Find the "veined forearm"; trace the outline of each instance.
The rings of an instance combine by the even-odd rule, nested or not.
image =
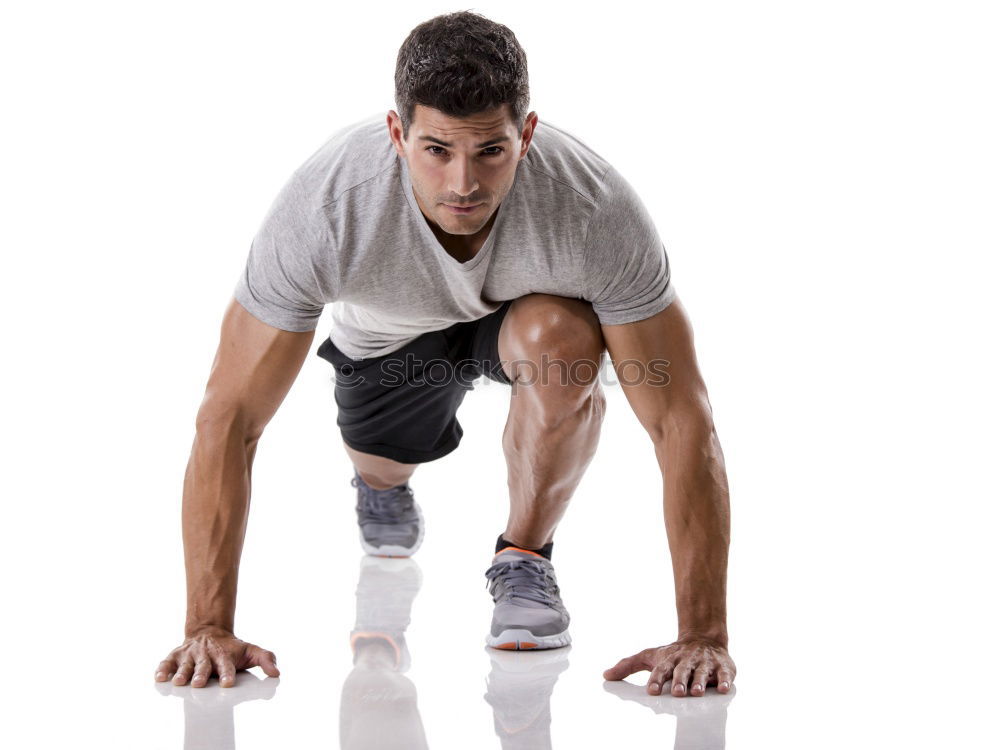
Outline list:
[[[186,636],[213,626],[233,633],[239,563],[246,529],[249,505],[251,468],[256,441],[248,441],[243,430],[232,424],[223,427],[215,426],[200,430],[195,438],[184,481],[182,519],[187,587]]]
[[[728,644],[726,617],[726,585],[730,531],[729,491],[721,445],[710,416],[696,415],[677,419],[656,443],[656,453],[663,477],[663,510],[674,575],[679,637],[694,635],[710,637],[724,645]]]

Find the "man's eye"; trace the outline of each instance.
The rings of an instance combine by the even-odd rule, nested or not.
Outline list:
[[[498,146],[491,146],[484,149],[484,154],[488,156],[493,156],[501,154],[504,149]],[[445,155],[442,147],[434,145],[426,147],[426,150],[430,151],[433,155],[440,156]],[[433,150],[437,148],[437,151]],[[492,151],[491,149],[496,149]]]

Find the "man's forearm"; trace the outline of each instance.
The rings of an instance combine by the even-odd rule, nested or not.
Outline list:
[[[251,468],[257,439],[250,440],[236,420],[220,419],[199,424],[184,479],[182,519],[187,587],[187,615],[185,625],[185,637],[214,628],[233,633],[239,563],[246,529],[249,505]]]
[[[708,637],[728,647],[726,600],[726,584],[730,530],[729,492],[722,449],[710,413],[691,410],[683,414],[677,414],[655,442],[656,454],[663,477],[663,510],[674,575],[679,637],[696,636]]]

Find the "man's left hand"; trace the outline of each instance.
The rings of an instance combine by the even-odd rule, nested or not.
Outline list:
[[[725,646],[711,639],[695,637],[686,637],[666,646],[646,649],[623,659],[603,673],[606,680],[620,680],[636,672],[647,670],[651,672],[647,685],[647,692],[652,695],[660,695],[667,680],[672,681],[671,694],[676,697],[704,695],[707,687],[715,685],[719,693],[729,693],[736,674],[736,668]]]

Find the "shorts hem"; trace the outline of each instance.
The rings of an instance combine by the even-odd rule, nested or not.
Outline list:
[[[377,444],[361,445],[348,440],[342,437],[345,443],[354,450],[365,453],[376,455],[403,463],[417,464],[424,463],[439,459],[452,452],[458,447],[460,440],[451,441],[436,449],[429,451],[422,451],[398,447],[385,444]]]

